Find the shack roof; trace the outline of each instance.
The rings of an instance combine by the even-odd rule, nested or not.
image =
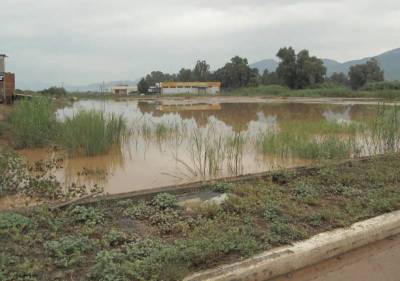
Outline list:
[[[167,88],[186,87],[219,87],[221,86],[221,82],[161,82],[160,84],[160,88]]]

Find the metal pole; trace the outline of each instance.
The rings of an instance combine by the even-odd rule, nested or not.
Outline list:
[[[4,71],[3,74],[3,97],[4,103],[8,102],[6,100],[6,75]]]
[[[2,80],[3,86],[3,102],[6,103],[6,71],[5,60],[6,56],[4,54],[3,61],[3,66],[4,68],[2,73],[0,74],[3,75],[3,82]]]

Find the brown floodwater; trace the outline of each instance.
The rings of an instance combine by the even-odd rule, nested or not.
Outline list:
[[[369,116],[376,108],[377,101],[369,99],[323,99],[279,98],[275,99],[255,98],[214,98],[182,99],[136,100],[116,101],[84,100],[75,102],[73,105],[57,110],[57,117],[61,120],[83,109],[94,109],[112,113],[122,114],[127,121],[132,134],[121,148],[114,148],[108,154],[94,157],[80,157],[70,158],[61,151],[56,152],[49,149],[25,150],[19,152],[31,161],[58,159],[63,158],[62,165],[52,171],[61,182],[83,184],[90,186],[95,184],[104,187],[106,193],[118,193],[197,181],[206,178],[213,178],[258,172],[285,167],[292,167],[310,164],[309,160],[290,158],[285,159],[268,155],[261,155],[256,151],[254,143],[257,135],[277,126],[282,122],[328,120],[334,122],[344,122],[362,120]],[[217,135],[234,136],[237,132],[246,137],[242,152],[236,160],[224,160],[214,174],[202,174],[196,171],[197,162],[193,153],[193,145],[187,136],[194,129],[202,130],[206,142]],[[157,128],[175,128],[170,134],[157,135]]]

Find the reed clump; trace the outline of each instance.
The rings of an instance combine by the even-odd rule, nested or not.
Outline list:
[[[72,156],[78,155],[89,156],[93,156],[106,153],[114,146],[120,146],[126,138],[127,132],[127,127],[126,122],[122,116],[113,114],[107,115],[103,112],[92,110],[88,111],[80,111],[72,117],[67,117],[61,125],[59,142],[67,151]]]
[[[270,154],[282,157],[293,157],[307,159],[328,159],[349,158],[359,154],[359,150],[357,147],[356,137],[359,125],[353,124],[339,123],[324,121],[319,122],[294,122],[287,124],[283,124],[279,130],[269,131],[260,137],[257,143],[259,151],[266,154]]]
[[[377,112],[374,118],[368,121],[364,126],[364,131],[368,133],[363,134],[363,142],[366,146],[365,151],[371,155],[375,154],[390,153],[395,153],[400,151],[400,111],[399,106],[395,105],[389,107],[384,104],[380,104],[377,109]]]
[[[54,139],[57,129],[57,122],[54,113],[51,101],[45,97],[35,97],[30,100],[23,100],[18,102],[12,110],[10,118],[10,124],[11,142],[14,147],[19,149],[24,148],[42,147],[51,143]]]

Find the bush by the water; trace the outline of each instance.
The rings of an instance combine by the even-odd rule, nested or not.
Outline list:
[[[384,90],[400,90],[400,81],[384,81],[382,82],[375,82],[367,83],[363,88],[363,90],[369,91]]]
[[[57,125],[51,101],[44,97],[34,97],[31,101],[27,100],[20,101],[15,106],[11,114],[11,135],[12,145],[17,148],[34,147],[41,147],[50,143],[53,139],[55,135]]]
[[[120,145],[125,138],[127,130],[126,122],[123,117],[112,114],[108,116],[103,112],[91,110],[89,111],[80,111],[72,117],[67,117],[61,126],[60,139],[60,144],[67,150],[70,155],[79,155],[92,156],[105,153],[111,149],[113,145]]]

